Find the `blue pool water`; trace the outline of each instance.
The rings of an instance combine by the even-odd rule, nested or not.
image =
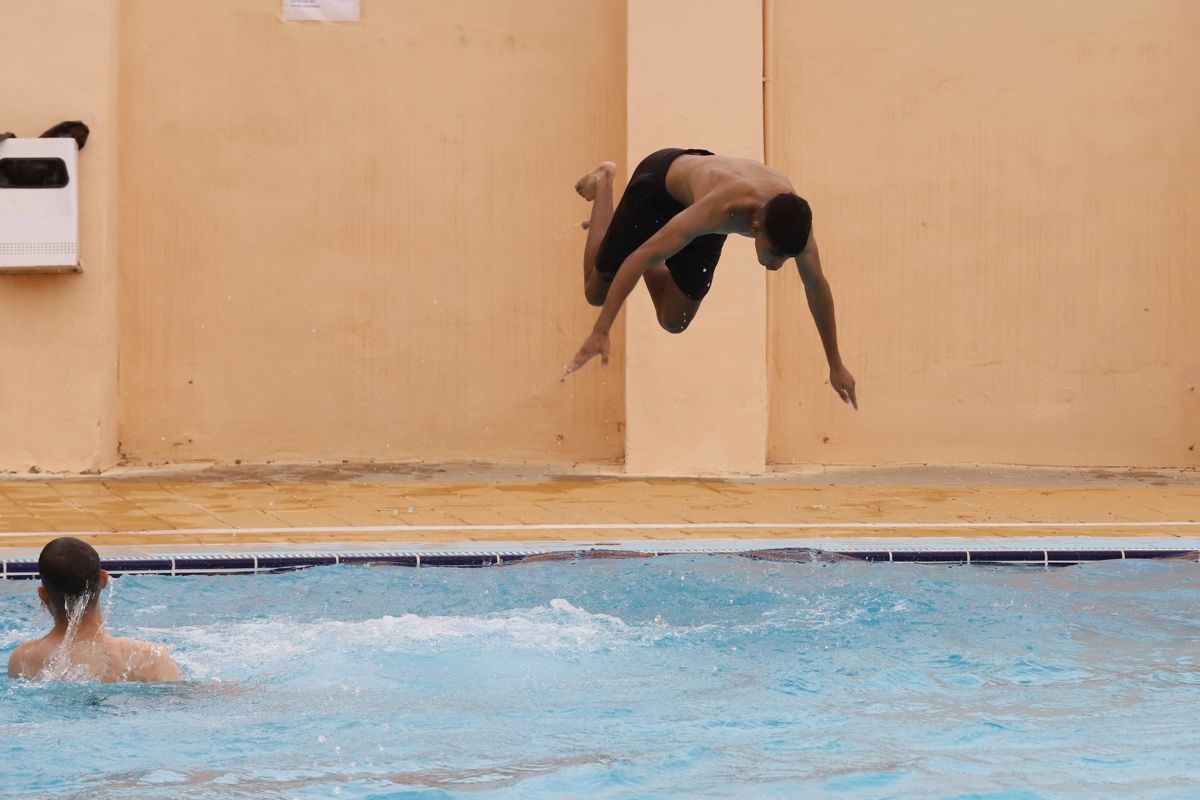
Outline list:
[[[1200,798],[1200,623],[1200,565],[1180,562],[1105,562],[1055,570],[904,565],[771,563],[724,556],[672,556],[653,559],[530,564],[480,570],[330,567],[279,575],[192,578],[125,577],[108,600],[111,631],[168,642],[189,677],[184,684],[144,687],[0,680],[0,796],[17,798],[786,797],[879,798]],[[30,582],[0,582],[0,659],[43,629]]]

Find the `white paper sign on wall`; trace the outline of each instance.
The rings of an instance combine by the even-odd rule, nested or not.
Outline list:
[[[284,20],[293,21],[356,22],[360,20],[360,0],[282,0],[282,14]]]

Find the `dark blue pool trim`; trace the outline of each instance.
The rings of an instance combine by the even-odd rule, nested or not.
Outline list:
[[[341,564],[375,566],[480,568],[531,561],[576,559],[602,556],[641,557],[675,554],[681,551],[605,551],[594,549],[528,552],[445,552],[355,551],[327,553],[266,553],[128,557],[102,560],[103,568],[115,576],[130,574],[175,575],[214,575],[270,573]],[[819,551],[781,548],[773,550],[739,551],[685,551],[694,554],[717,553],[780,561],[860,560],[869,562],[982,565],[1065,566],[1086,562],[1127,559],[1170,559],[1200,561],[1200,551],[1155,549],[1035,550],[911,550]],[[33,579],[38,575],[36,558],[0,560],[0,579]]]

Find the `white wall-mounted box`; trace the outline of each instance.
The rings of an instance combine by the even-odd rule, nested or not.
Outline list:
[[[0,141],[0,273],[79,271],[81,267],[78,250],[78,187],[77,176],[78,154],[76,141],[71,138],[11,138]]]

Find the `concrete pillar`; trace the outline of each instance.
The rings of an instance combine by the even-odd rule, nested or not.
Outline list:
[[[759,473],[765,469],[768,405],[766,362],[766,272],[756,262],[751,239],[730,236],[711,289],[695,321],[683,335],[670,335],[658,326],[648,294],[640,287],[631,295],[626,308],[627,365],[626,370],[626,471],[632,474],[677,475]],[[624,167],[627,176],[645,155],[663,147],[701,147],[726,155],[763,159],[763,114],[762,91],[763,39],[761,0],[628,0],[627,152]]]

